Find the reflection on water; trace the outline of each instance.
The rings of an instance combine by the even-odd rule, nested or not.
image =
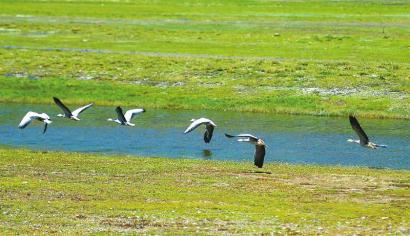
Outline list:
[[[161,156],[175,158],[187,158],[246,161],[253,165],[254,146],[234,142],[225,138],[223,133],[251,133],[265,140],[268,146],[265,162],[281,162],[315,164],[367,166],[374,168],[387,168],[410,169],[410,123],[405,120],[389,120],[359,119],[363,127],[374,142],[386,144],[390,147],[386,149],[371,150],[345,142],[349,138],[357,138],[351,127],[347,118],[296,116],[232,112],[150,110],[134,118],[135,127],[123,127],[107,121],[107,118],[115,116],[114,107],[101,107],[95,106],[81,114],[81,121],[77,122],[55,117],[61,111],[54,105],[30,105],[0,104],[0,144],[46,150],[56,150],[113,154],[130,154],[144,156]],[[203,142],[203,133],[206,127],[200,127],[188,135],[182,134],[191,121],[191,118],[208,117],[215,121],[218,126],[215,130],[211,143],[207,144]],[[17,126],[24,114],[29,110],[48,113],[54,121],[50,126],[46,134],[42,134],[43,125],[37,122],[33,123],[23,130],[19,130]]]
[[[203,152],[203,158],[206,159],[211,159],[212,153],[212,151],[208,149],[204,149]]]

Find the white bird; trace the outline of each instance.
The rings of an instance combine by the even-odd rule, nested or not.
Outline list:
[[[63,117],[78,121],[80,120],[78,117],[80,113],[81,113],[92,106],[94,104],[92,103],[87,105],[79,108],[71,112],[69,108],[64,105],[58,98],[54,97],[53,98],[54,102],[63,110],[64,114],[60,114],[56,115],[59,117]]]
[[[132,117],[133,119],[134,115],[145,112],[145,109],[141,108],[140,108],[129,110],[124,114],[121,107],[119,105],[115,110],[117,114],[118,118],[117,119],[113,119],[109,118],[108,121],[116,122],[116,123],[127,126],[135,126],[135,124],[131,123],[130,124]]]
[[[33,120],[37,120],[43,122],[44,122],[45,126],[44,127],[43,134],[45,133],[47,129],[47,125],[52,123],[52,122],[49,116],[45,113],[38,113],[30,111],[26,113],[26,114],[23,118],[18,126],[18,128],[23,129],[28,126],[31,122]]]
[[[211,141],[213,133],[214,127],[218,126],[211,120],[206,118],[200,118],[198,119],[191,119],[191,123],[184,132],[184,134],[191,132],[199,126],[203,124],[206,126],[206,130],[204,134],[204,139],[205,143],[209,143]]]
[[[352,143],[356,143],[361,145],[361,146],[373,149],[377,149],[379,147],[387,148],[387,145],[381,145],[370,142],[368,137],[360,125],[355,116],[349,115],[349,120],[351,125],[353,129],[359,137],[359,140],[348,139],[347,141]]]
[[[265,152],[265,148],[266,146],[263,140],[250,134],[245,134],[233,135],[225,134],[226,137],[231,138],[237,138],[238,143],[239,142],[248,142],[255,145],[254,164],[256,166],[259,168],[262,168],[264,162]]]

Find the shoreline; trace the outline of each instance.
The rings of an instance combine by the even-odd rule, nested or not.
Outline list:
[[[108,106],[120,105],[125,106],[137,105],[147,108],[189,110],[207,110],[264,113],[277,114],[340,117],[354,114],[359,117],[382,119],[410,119],[410,115],[406,110],[393,112],[386,111],[388,104],[395,103],[394,106],[399,106],[399,100],[385,97],[324,96],[308,95],[297,92],[279,91],[272,91],[268,93],[258,93],[247,96],[247,100],[243,100],[241,95],[229,86],[214,88],[213,91],[199,86],[188,86],[160,88],[155,86],[126,84],[117,82],[103,81],[84,81],[71,79],[45,78],[31,80],[27,78],[9,77],[0,77],[0,84],[3,89],[0,93],[0,103],[53,104],[51,97],[56,96],[62,98],[69,105],[77,105],[86,102],[93,102],[97,105]]]
[[[400,169],[396,168],[382,167],[378,167],[355,165],[331,164],[307,163],[295,163],[283,161],[269,161],[265,160],[263,168],[254,168],[253,159],[251,158],[248,160],[238,160],[216,159],[207,159],[192,157],[177,157],[138,155],[136,154],[118,153],[85,152],[75,151],[55,150],[39,149],[19,146],[15,146],[3,144],[0,144],[0,150],[18,150],[29,151],[37,153],[41,153],[45,154],[52,153],[56,154],[61,153],[68,155],[75,155],[98,156],[104,158],[133,158],[152,159],[150,158],[169,160],[173,162],[184,161],[203,162],[215,162],[219,164],[225,163],[232,164],[237,164],[247,166],[252,169],[263,171],[267,166],[288,166],[289,168],[296,167],[294,168],[305,167],[317,168],[334,169],[363,169],[371,171],[372,170],[407,172],[410,173],[410,169],[404,168]]]

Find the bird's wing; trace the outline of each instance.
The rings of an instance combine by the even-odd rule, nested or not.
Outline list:
[[[368,136],[366,134],[362,128],[361,127],[358,121],[355,117],[350,115],[349,118],[350,123],[353,129],[359,137],[361,146],[362,145],[364,145],[368,144],[369,140]]]
[[[57,105],[61,108],[66,116],[71,116],[72,114],[70,110],[57,98],[55,97],[53,97],[53,99],[56,104]]]
[[[251,142],[250,138],[238,138],[237,141],[240,142]]]
[[[201,119],[194,120],[186,129],[184,132],[184,134],[188,133],[192,131],[202,124],[209,122],[205,119],[201,118]]]
[[[45,124],[44,126],[43,135],[46,131],[48,126],[48,123],[47,122],[43,123]]]
[[[93,104],[92,102],[91,104],[89,104],[85,106],[79,108],[73,111],[72,114],[73,116],[78,117],[78,115],[82,113],[84,111],[94,105]]]
[[[38,117],[38,113],[32,112],[30,111],[26,113],[26,114],[23,118],[18,126],[21,130],[22,129],[26,127],[31,123],[32,119],[36,119],[34,118]]]
[[[250,134],[245,134],[233,135],[225,134],[226,137],[231,138],[238,138],[238,141],[247,142],[257,142],[258,138]]]
[[[124,116],[127,121],[130,122],[131,122],[131,121],[134,116],[135,115],[140,113],[145,112],[145,109],[137,108],[139,109],[135,109],[129,110],[127,111]]]
[[[206,130],[204,134],[204,139],[205,143],[209,143],[211,141],[214,129],[214,126],[210,124],[209,124],[207,125],[206,126]]]
[[[254,159],[254,163],[258,168],[262,168],[264,162],[265,152],[265,145],[255,145],[255,152]]]
[[[122,109],[119,105],[118,107],[116,107],[115,111],[116,111],[118,118],[118,120],[122,123],[127,123],[127,121],[124,116]]]

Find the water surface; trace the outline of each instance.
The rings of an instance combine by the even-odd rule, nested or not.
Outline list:
[[[347,118],[296,116],[237,112],[149,110],[145,113],[134,118],[135,127],[123,127],[105,120],[116,117],[114,107],[107,107],[95,106],[81,114],[79,122],[61,118],[54,116],[60,112],[58,107],[51,105],[13,104],[0,104],[0,131],[1,135],[0,144],[12,146],[43,150],[55,150],[112,154],[129,154],[143,156],[244,161],[252,163],[253,159],[254,147],[249,144],[236,142],[223,136],[225,132],[234,134],[241,133],[251,133],[264,139],[268,146],[265,162],[280,162],[331,165],[363,166],[379,168],[410,169],[410,123],[405,120],[387,120],[363,119],[359,120],[372,140],[381,144],[386,144],[390,147],[386,149],[371,150],[346,142],[347,138],[357,138],[350,126]],[[204,126],[188,134],[183,134],[184,129],[189,125],[191,118],[207,117],[215,121],[218,126],[215,130],[213,139],[210,144],[204,144],[203,139]],[[26,129],[21,130],[16,127],[24,115],[28,110],[48,113],[54,121],[49,127],[46,134],[42,134],[43,124],[38,122],[31,123]]]

